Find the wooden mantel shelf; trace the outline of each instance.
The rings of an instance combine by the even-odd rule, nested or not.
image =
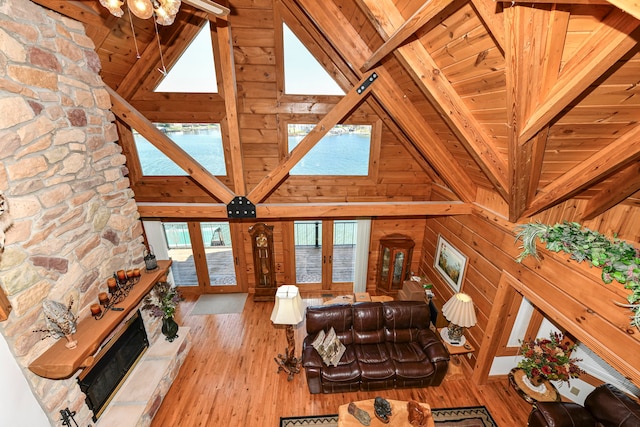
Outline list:
[[[99,320],[89,317],[78,322],[74,339],[78,341],[77,347],[71,349],[65,348],[66,340],[60,339],[29,365],[29,369],[34,373],[42,377],[52,379],[63,379],[71,377],[78,369],[90,366],[93,362],[93,357],[101,344],[140,302],[158,281],[166,275],[171,264],[171,260],[158,261],[158,269],[150,272],[143,270],[140,281],[134,285],[126,299],[114,306],[124,308],[123,312],[110,310]]]

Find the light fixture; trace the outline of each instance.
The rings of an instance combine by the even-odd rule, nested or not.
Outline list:
[[[465,341],[464,334],[464,328],[472,327],[476,324],[477,320],[472,299],[468,294],[462,293],[457,293],[452,297],[442,306],[442,315],[450,322],[448,328],[442,329],[441,335],[450,345],[463,345]]]
[[[278,288],[275,297],[275,305],[271,317],[271,321],[277,325],[286,325],[286,336],[288,345],[284,355],[280,354],[274,359],[279,367],[277,372],[284,371],[288,374],[288,381],[292,381],[294,374],[300,372],[301,361],[295,357],[295,349],[294,326],[298,324],[303,320],[304,312],[304,306],[297,287],[292,285],[283,285]]]
[[[108,9],[111,14],[117,17],[121,17],[122,16],[124,12],[121,8],[123,6],[124,2],[123,0],[99,0],[101,5]]]
[[[174,21],[181,5],[181,0],[126,0],[127,6],[130,12],[140,19],[148,19],[154,16],[157,23],[161,25],[171,25]],[[230,9],[210,0],[184,0],[183,2],[195,8],[225,19],[230,12]],[[101,5],[108,9],[111,14],[120,18],[123,14],[122,7],[125,0],[99,0]]]
[[[127,0],[127,6],[131,12],[137,17],[141,19],[148,19],[152,17],[154,13],[154,9],[151,0]]]

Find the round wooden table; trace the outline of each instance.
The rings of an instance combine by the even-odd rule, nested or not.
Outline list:
[[[544,387],[544,391],[540,392],[532,389],[524,382],[523,377],[527,377],[525,373],[521,368],[513,368],[508,375],[509,383],[522,398],[529,403],[532,404],[538,401],[560,401],[561,397],[554,385],[550,381],[545,379],[542,384]]]
[[[386,399],[391,406],[392,415],[391,415],[389,424],[385,424],[376,418],[374,410],[374,399],[360,401],[354,402],[357,407],[369,413],[371,420],[370,427],[412,427],[408,420],[407,403],[409,402]],[[353,415],[349,414],[348,409],[349,404],[339,406],[339,412],[338,427],[362,427],[362,425]],[[426,427],[435,427],[435,422],[431,416],[427,422]],[[419,403],[427,409],[431,409],[429,405],[425,403]]]

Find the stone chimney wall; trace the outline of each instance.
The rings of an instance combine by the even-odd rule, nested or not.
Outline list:
[[[100,65],[94,46],[80,23],[62,17],[27,0],[0,0],[0,189],[7,198],[14,223],[6,234],[6,247],[0,255],[0,286],[13,306],[8,320],[0,323],[0,332],[4,335],[33,391],[53,425],[59,425],[61,408],[76,411],[75,420],[80,426],[91,424],[91,415],[75,379],[51,380],[42,378],[28,371],[28,365],[56,341],[33,331],[45,327],[41,302],[48,299],[67,304],[73,300],[73,310],[81,319],[89,315],[89,305],[97,301],[99,291],[106,291],[106,279],[119,269],[144,266],[142,228],[133,194],[126,176],[125,158],[116,142],[118,137],[109,96],[99,75]]]

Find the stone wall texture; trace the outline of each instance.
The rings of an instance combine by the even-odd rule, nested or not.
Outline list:
[[[81,24],[44,9],[28,0],[0,0],[0,176],[0,190],[6,194],[14,224],[6,233],[6,247],[0,255],[0,285],[13,306],[8,320],[0,323],[0,328],[38,399],[54,426],[59,424],[59,410],[66,408],[76,412],[75,420],[80,426],[91,424],[91,415],[74,378],[63,380],[48,380],[31,373],[26,367],[53,343],[55,339],[33,331],[45,327],[41,303],[47,299],[67,304],[73,300],[73,310],[81,319],[89,315],[89,305],[97,300],[98,292],[106,290],[106,279],[119,269],[144,266],[142,228],[133,194],[126,176],[125,159],[118,144],[110,98],[99,75],[99,62],[92,43]]]

